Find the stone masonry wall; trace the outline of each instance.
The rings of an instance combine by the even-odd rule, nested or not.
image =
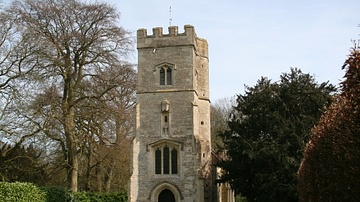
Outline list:
[[[177,26],[169,27],[169,34],[164,34],[161,28],[153,28],[153,35],[148,35],[144,28],[137,31],[138,63],[138,81],[136,115],[136,131],[132,146],[133,147],[132,174],[130,182],[129,201],[157,201],[157,196],[162,189],[168,189],[173,192],[177,201],[189,202],[194,201],[198,202],[209,201],[206,187],[207,179],[210,175],[211,161],[210,109],[208,72],[208,56],[206,40],[197,37],[193,26],[185,25],[185,33],[179,33]],[[163,144],[169,145],[179,149],[178,161],[179,165],[179,174],[160,175],[155,173],[155,157],[154,153],[157,146]],[[173,66],[173,85],[159,85],[159,67],[164,64]],[[167,117],[168,121],[165,129],[162,117],[162,104],[165,100],[169,105]]]

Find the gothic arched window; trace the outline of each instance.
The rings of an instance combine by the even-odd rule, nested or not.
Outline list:
[[[173,66],[171,65],[166,64],[161,66],[160,65],[159,72],[159,81],[160,85],[172,85],[173,83]]]
[[[178,165],[177,158],[178,160],[177,151],[174,147],[171,152],[171,167],[172,171],[171,169],[172,174],[177,174],[178,172],[177,167],[178,169]]]
[[[166,78],[167,84],[168,85],[172,85],[172,70],[169,66],[166,71],[166,76],[167,80]]]
[[[164,68],[160,68],[159,74],[160,76],[160,85],[165,85],[165,69]]]
[[[168,145],[164,145],[156,148],[155,153],[155,174],[178,174],[178,152],[177,148],[173,147],[169,147]]]
[[[162,165],[161,160],[161,155],[162,157],[161,152],[161,151],[158,147],[157,150],[155,152],[155,173],[157,174],[161,174],[161,163]]]

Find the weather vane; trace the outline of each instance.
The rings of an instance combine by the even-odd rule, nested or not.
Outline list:
[[[169,24],[171,27],[172,19],[172,11],[171,2],[170,0],[169,13]]]

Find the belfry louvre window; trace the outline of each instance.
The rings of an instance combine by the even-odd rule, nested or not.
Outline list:
[[[168,85],[172,85],[172,70],[169,66],[166,71],[166,76],[167,80],[166,78],[167,84]]]
[[[166,145],[162,147],[158,147],[155,151],[155,174],[178,174],[178,152],[176,148],[172,148]]]
[[[165,65],[161,67],[159,71],[160,81],[160,85],[172,85],[173,81],[173,72],[172,67],[168,65]]]
[[[165,70],[166,69],[162,68],[160,70],[160,85],[165,85]]]

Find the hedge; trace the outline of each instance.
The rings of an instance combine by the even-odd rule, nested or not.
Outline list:
[[[72,202],[72,196],[71,192],[68,191],[68,189],[61,187],[57,187],[54,186],[50,187],[44,187],[40,188],[46,193],[46,202]]]
[[[342,67],[346,69],[345,79],[341,84],[342,88],[340,95],[334,96],[334,101],[311,132],[311,138],[305,149],[304,158],[298,172],[298,186],[300,202],[311,202],[325,201],[336,202],[340,201],[353,202],[360,202],[360,50],[358,44]]]
[[[42,187],[40,188],[30,183],[17,182],[15,183],[4,182],[0,182],[0,201],[13,202],[127,202],[127,196],[126,192],[111,193],[91,192],[72,192],[65,188],[61,187]]]
[[[14,183],[0,182],[0,201],[13,202],[37,202],[46,201],[46,193],[39,188],[34,185],[30,183],[16,182]]]
[[[126,202],[127,200],[127,196],[125,192],[115,193],[108,193],[90,192],[76,192],[74,193],[73,194],[73,201],[78,202]]]

